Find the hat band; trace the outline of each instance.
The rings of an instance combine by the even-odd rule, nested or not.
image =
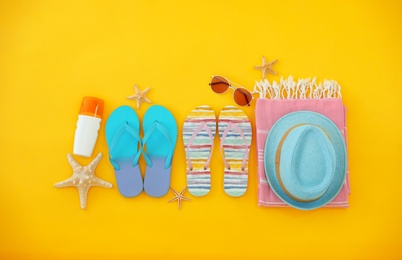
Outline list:
[[[280,175],[280,160],[282,148],[284,142],[291,131],[296,128],[300,126],[307,125],[311,125],[313,124],[297,124],[287,130],[282,137],[278,145],[275,156],[275,166],[276,176],[279,183],[285,194],[294,200],[300,202],[311,202],[317,200],[322,197],[325,193],[324,193],[320,196],[310,200],[305,200],[298,198],[294,196],[288,191],[283,183],[283,182]],[[320,127],[316,125],[313,125],[314,126],[319,128],[329,137],[327,133]]]

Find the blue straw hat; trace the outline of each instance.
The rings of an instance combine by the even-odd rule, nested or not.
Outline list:
[[[273,126],[270,131],[265,145],[264,162],[265,170],[268,181],[275,194],[290,206],[304,210],[319,208],[334,199],[341,189],[345,181],[347,164],[345,144],[342,135],[336,125],[328,118],[318,113],[306,111],[301,111],[288,114],[279,119]]]

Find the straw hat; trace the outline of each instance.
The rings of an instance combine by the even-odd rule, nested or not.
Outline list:
[[[279,119],[270,130],[265,146],[264,161],[265,170],[268,181],[271,187],[278,197],[291,206],[299,209],[308,210],[318,208],[330,202],[340,191],[345,181],[347,165],[347,161],[345,145],[343,137],[336,125],[328,118],[318,113],[306,111],[301,111],[288,114]]]

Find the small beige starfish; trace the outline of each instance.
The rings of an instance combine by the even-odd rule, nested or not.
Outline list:
[[[275,59],[275,60],[268,63],[267,64],[266,60],[264,56],[262,56],[262,65],[258,66],[255,66],[255,68],[262,71],[262,78],[265,79],[266,75],[269,74],[276,75],[277,73],[272,68],[272,66],[279,60]]]
[[[147,98],[146,95],[149,91],[150,89],[149,87],[146,89],[142,91],[139,89],[137,85],[134,85],[135,93],[136,94],[127,97],[128,99],[135,100],[137,105],[137,109],[139,109],[142,102],[152,103],[152,101]]]
[[[108,188],[112,188],[113,185],[110,183],[102,180],[94,175],[94,172],[102,157],[102,153],[99,153],[97,157],[87,166],[82,166],[75,160],[71,154],[67,154],[67,159],[73,170],[73,175],[68,179],[54,184],[55,187],[58,188],[74,186],[78,189],[80,200],[81,208],[84,209],[86,208],[87,196],[89,190],[92,186],[96,186]]]
[[[170,188],[175,195],[176,196],[167,202],[172,202],[177,200],[178,202],[178,209],[180,210],[182,200],[183,201],[190,201],[190,199],[189,199],[184,196],[183,195],[186,190],[187,187],[186,187],[179,193],[172,188]]]

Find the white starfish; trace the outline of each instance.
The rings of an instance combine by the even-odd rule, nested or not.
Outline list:
[[[150,89],[149,87],[146,89],[142,91],[139,89],[137,85],[134,85],[135,93],[136,94],[126,97],[129,99],[134,100],[136,101],[137,109],[139,109],[142,102],[152,103],[152,101],[147,98],[146,95],[149,91]]]
[[[97,157],[87,166],[82,166],[75,160],[71,154],[67,154],[67,159],[73,170],[73,175],[68,179],[54,184],[55,188],[69,187],[74,186],[78,189],[80,200],[81,208],[84,209],[86,208],[87,196],[90,187],[95,186],[103,187],[108,188],[112,188],[113,186],[112,184],[101,179],[95,176],[94,172],[102,157],[102,153],[99,153]]]
[[[172,202],[177,200],[178,202],[178,209],[180,210],[181,205],[181,201],[190,201],[190,199],[189,199],[184,196],[183,195],[187,187],[186,187],[179,193],[172,188],[170,188],[173,192],[175,195],[176,196],[167,202]]]

